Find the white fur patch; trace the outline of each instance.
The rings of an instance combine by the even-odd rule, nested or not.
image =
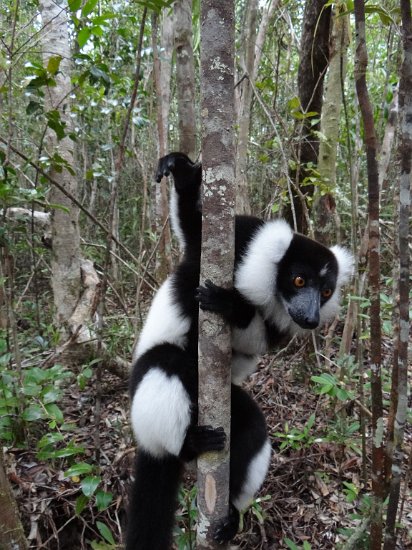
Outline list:
[[[159,368],[154,366],[143,378],[134,395],[131,408],[131,420],[134,433],[138,443],[153,456],[160,457],[168,453],[179,455],[191,418],[191,404],[189,396],[179,379],[176,375],[168,376]]]
[[[240,495],[233,502],[234,506],[240,511],[246,508],[252,500],[254,496],[260,488],[265,478],[269,466],[271,455],[271,446],[268,439],[258,453],[253,459],[249,465],[245,481],[244,481]]]
[[[338,265],[338,273],[335,290],[331,298],[320,308],[320,325],[322,325],[333,320],[339,312],[340,307],[341,287],[349,281],[353,272],[353,257],[349,250],[338,245],[336,245],[330,248],[330,249],[337,259]]]
[[[274,295],[275,283],[277,275],[277,265],[284,255],[289,247],[293,237],[293,232],[287,222],[282,219],[266,222],[256,233],[249,244],[246,255],[242,259],[235,275],[235,286],[252,304],[263,307],[266,312],[274,312]]]
[[[250,355],[261,355],[267,351],[266,331],[263,319],[257,312],[249,324],[245,329],[234,327],[232,330],[232,346],[235,351]]]
[[[133,353],[133,361],[154,346],[159,344],[166,343],[174,344],[182,348],[186,345],[187,339],[187,333],[190,327],[190,319],[183,314],[180,308],[173,299],[173,292],[172,283],[174,275],[170,275],[162,285],[157,292],[150,307],[147,318],[142,330],[138,341]]]
[[[327,274],[329,267],[327,263],[326,266],[325,266],[319,271],[319,275],[320,277],[324,277]]]
[[[232,356],[231,380],[233,384],[237,385],[241,385],[245,379],[255,371],[260,357],[254,356],[250,356],[241,354],[237,354]]]
[[[185,247],[186,247],[186,243],[183,232],[180,225],[180,221],[178,203],[178,195],[174,187],[172,187],[170,195],[170,218],[172,229],[176,236],[179,242],[180,251],[184,251]]]
[[[337,260],[338,264],[338,270],[337,287],[341,287],[349,281],[353,273],[354,259],[352,253],[348,249],[343,247],[339,245],[332,246],[330,249],[335,256]]]

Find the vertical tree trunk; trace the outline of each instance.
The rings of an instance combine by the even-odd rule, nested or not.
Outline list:
[[[379,217],[379,188],[377,154],[377,140],[374,126],[373,111],[368,92],[366,81],[366,73],[368,61],[365,33],[365,11],[364,0],[355,0],[356,49],[355,68],[355,80],[357,93],[364,126],[367,163],[368,187],[369,241],[369,291],[371,304],[370,311],[370,358],[372,405],[372,488],[371,533],[370,546],[371,550],[380,550],[382,539],[382,510],[384,494],[384,429],[381,366],[381,331],[380,308],[380,240]]]
[[[154,77],[157,103],[158,156],[162,157],[167,153],[168,145],[168,132],[170,101],[170,90],[172,45],[172,19],[165,13],[163,17],[161,31],[161,44],[162,54],[160,58],[157,44],[158,34],[158,16],[154,14],[152,20],[152,41],[154,64]],[[171,269],[172,265],[170,250],[170,232],[167,224],[168,212],[167,178],[162,178],[161,182],[156,185],[156,228],[160,240],[158,250],[156,266],[156,274],[159,281],[163,280]]]
[[[245,7],[245,25],[240,41],[240,60],[241,72],[238,76],[239,83],[236,89],[237,121],[238,133],[236,151],[236,212],[240,214],[249,214],[251,210],[249,196],[247,171],[248,163],[248,146],[251,124],[251,111],[253,95],[253,87],[251,83],[255,83],[265,41],[267,28],[275,10],[278,5],[278,0],[271,0],[264,11],[259,26],[257,20],[259,4],[257,0],[249,0]]]
[[[410,0],[401,0],[402,29],[403,37],[404,58],[402,63],[399,96],[399,101],[401,121],[401,132],[400,155],[401,172],[400,176],[399,243],[400,268],[399,273],[399,327],[398,331],[396,361],[392,367],[398,374],[392,379],[397,381],[397,388],[393,388],[397,394],[397,408],[394,426],[394,455],[392,463],[392,476],[390,487],[386,526],[384,550],[394,550],[396,546],[396,519],[399,500],[403,455],[402,444],[407,415],[408,361],[408,348],[410,321],[409,317],[410,255],[409,248],[411,209],[411,172],[412,150],[412,21]]]
[[[336,183],[336,158],[339,133],[340,114],[342,105],[342,88],[346,73],[347,57],[347,49],[349,45],[349,16],[344,14],[346,3],[336,4],[333,20],[333,28],[331,36],[330,58],[321,119],[321,131],[325,138],[319,145],[318,169],[322,179],[329,188],[328,192],[318,197],[315,203],[315,238],[327,246],[336,241],[336,212],[334,194]]]
[[[45,29],[41,36],[44,65],[47,67],[51,58],[61,57],[59,70],[54,76],[56,86],[48,87],[45,92],[45,109],[48,113],[53,110],[58,111],[65,128],[66,137],[58,141],[54,131],[48,130],[46,138],[46,150],[51,159],[57,153],[74,170],[74,159],[73,155],[74,143],[68,135],[72,129],[72,121],[70,115],[70,92],[71,54],[69,44],[68,22],[66,13],[67,5],[65,1],[58,3],[53,0],[39,0],[42,23]],[[51,221],[52,243],[52,257],[51,262],[53,291],[55,310],[55,319],[63,337],[68,337],[66,323],[75,308],[81,289],[80,262],[80,240],[78,219],[79,213],[78,208],[60,191],[56,187],[52,187],[49,198],[50,202],[64,207],[68,211],[61,209],[53,209]],[[60,172],[51,167],[50,176],[60,182],[73,196],[77,196],[77,178],[65,168]]]
[[[0,548],[6,550],[26,550],[28,546],[19,515],[16,502],[9,483],[5,470],[3,452],[0,444]]]
[[[192,39],[193,35],[192,18],[192,0],[177,0],[174,5],[174,43],[176,54],[176,85],[177,107],[179,123],[179,151],[186,153],[193,161],[196,156],[196,141],[197,137],[195,107],[195,80],[194,61]]]
[[[251,214],[248,190],[247,165],[248,165],[248,148],[253,90],[249,79],[253,78],[257,29],[258,0],[250,0],[246,3],[245,10],[245,23],[240,42],[240,64],[242,71],[244,77],[238,87],[238,92],[240,96],[238,116],[237,118],[238,134],[236,153],[236,184],[237,188],[236,197],[236,212],[240,214]]]
[[[208,277],[221,286],[231,286],[233,282],[234,240],[234,150],[233,136],[234,108],[234,1],[203,0],[201,4],[201,55],[202,123],[203,208],[201,278],[203,282]],[[198,506],[199,514],[197,549],[218,548],[212,536],[217,521],[227,515],[229,499],[229,459],[231,352],[230,329],[219,316],[201,311],[199,322],[199,423],[223,427],[228,437],[226,451],[222,453],[209,453],[198,458]]]
[[[298,91],[302,112],[316,112],[319,119],[322,111],[323,87],[324,78],[329,58],[329,39],[331,15],[331,6],[325,7],[328,0],[307,0],[305,8],[301,44],[301,52],[298,73]],[[310,168],[317,165],[319,146],[319,141],[314,132],[319,130],[319,123],[312,126],[311,119],[307,118],[298,123],[295,132],[299,141],[295,156],[297,160],[297,168],[291,172],[291,177],[295,184],[295,190],[293,202],[284,214],[290,223],[296,222],[297,230],[306,234],[308,227],[308,221],[304,213],[308,208],[305,199],[305,195],[312,196],[314,191],[313,185],[306,185],[301,188],[301,184],[310,172]]]

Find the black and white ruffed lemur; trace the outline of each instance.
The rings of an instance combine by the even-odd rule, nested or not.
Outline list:
[[[235,260],[233,289],[223,289],[208,281],[199,287],[202,213],[200,192],[201,164],[193,162],[183,153],[172,153],[159,160],[156,179],[173,174],[174,182],[171,201],[171,221],[183,252],[183,258],[174,273],[168,277],[156,293],[133,355],[134,363],[130,386],[132,427],[138,444],[135,478],[132,490],[126,550],[166,550],[170,547],[178,488],[185,463],[205,451],[222,449],[225,441],[223,430],[197,425],[197,343],[198,307],[218,313],[230,323],[232,330],[232,396],[230,482],[230,514],[215,529],[216,540],[223,542],[232,539],[238,530],[239,511],[246,507],[262,484],[270,462],[271,449],[263,416],[259,408],[239,384],[255,370],[260,355],[291,338],[294,334],[313,329],[333,318],[339,309],[340,289],[349,279],[352,268],[352,255],[339,245],[329,248],[293,231],[284,220],[263,221],[253,216],[235,216]]]

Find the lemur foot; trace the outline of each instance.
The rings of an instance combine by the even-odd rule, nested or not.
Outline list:
[[[180,455],[185,460],[191,460],[203,453],[211,451],[220,451],[224,449],[226,440],[226,435],[222,427],[214,428],[211,426],[190,426],[186,434],[185,440]]]

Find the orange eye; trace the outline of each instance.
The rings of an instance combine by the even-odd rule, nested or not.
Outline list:
[[[332,290],[330,289],[324,289],[322,292],[322,296],[325,298],[330,298],[332,294]]]
[[[300,288],[304,287],[306,283],[305,279],[304,278],[300,276],[296,276],[293,280],[293,283],[295,287]]]

